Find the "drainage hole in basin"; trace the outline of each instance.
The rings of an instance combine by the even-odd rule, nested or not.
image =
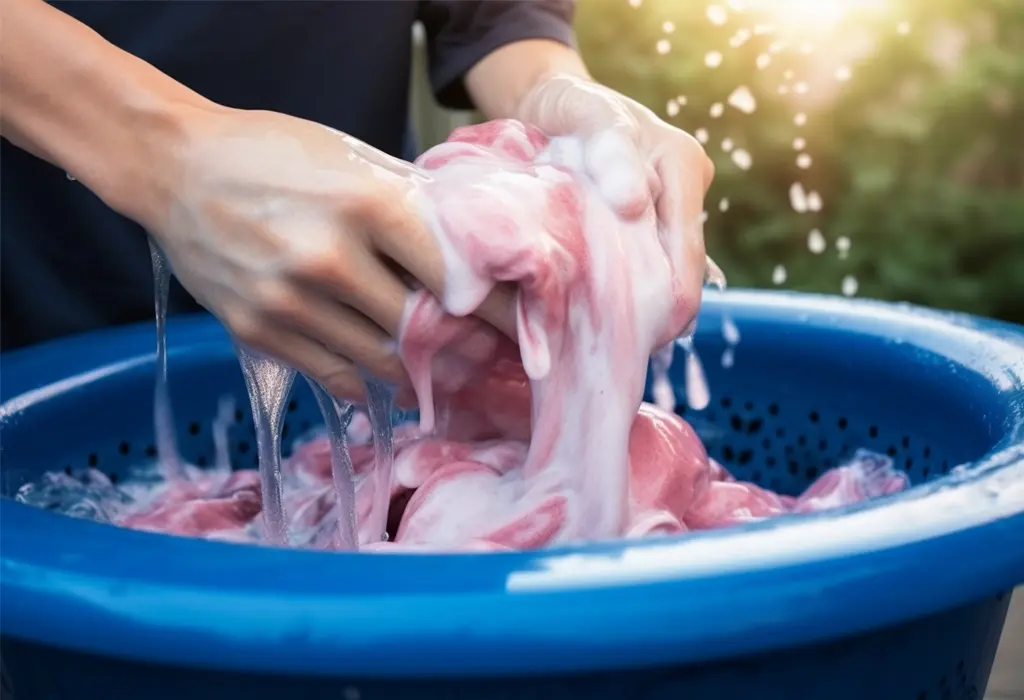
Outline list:
[[[119,445],[118,452],[123,456],[127,456],[130,452],[130,443],[126,441],[122,441]]]
[[[199,423],[194,422],[189,425],[188,430],[189,434],[194,436],[199,434],[201,429]]]
[[[98,454],[93,453],[89,455],[87,460],[90,467],[94,467],[98,465]]]

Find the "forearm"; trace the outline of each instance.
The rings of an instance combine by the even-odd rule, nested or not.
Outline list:
[[[544,78],[554,75],[567,75],[589,78],[585,65],[576,51],[560,43],[544,39],[518,41],[504,46],[489,54],[469,71],[466,77],[467,89],[478,109],[489,119],[518,117],[520,104],[525,96]]]
[[[212,106],[209,102],[141,60],[121,50],[78,21],[39,0],[0,0],[0,23],[3,27],[3,40],[0,44],[0,82],[4,88],[0,108],[0,136],[67,171],[118,211],[137,219],[145,216],[155,194],[150,187],[162,163],[161,152],[177,144],[186,114]]]

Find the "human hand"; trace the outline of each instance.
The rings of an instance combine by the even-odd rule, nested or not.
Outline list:
[[[314,123],[276,113],[218,109],[193,120],[160,189],[169,193],[163,206],[154,206],[138,216],[166,253],[179,280],[240,341],[281,360],[321,382],[333,395],[361,398],[364,390],[357,366],[376,376],[401,383],[407,378],[392,341],[398,334],[410,289],[406,282],[410,277],[437,295],[443,294],[445,275],[441,252],[417,210],[416,193],[419,170],[346,135]],[[511,299],[483,305],[478,314],[502,326],[512,317]]]
[[[554,75],[541,80],[519,103],[517,117],[551,135],[578,135],[587,140],[585,167],[598,186],[604,198],[624,219],[639,217],[651,206],[655,206],[660,239],[675,269],[678,298],[699,302],[705,275],[709,268],[717,272],[713,262],[706,258],[702,226],[703,201],[714,175],[714,166],[698,142],[687,133],[664,122],[649,109],[609,88],[575,75]],[[675,333],[681,332],[693,321],[692,317],[677,319]],[[692,303],[686,307],[695,310],[698,304]]]

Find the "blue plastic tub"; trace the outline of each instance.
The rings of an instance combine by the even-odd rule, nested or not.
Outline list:
[[[904,494],[832,513],[795,517],[666,540],[599,544],[528,553],[430,556],[337,554],[234,545],[127,531],[0,500],[0,628],[4,674],[16,700],[59,698],[113,700],[459,698],[672,698],[786,700],[965,700],[982,698],[1012,589],[1024,575],[1024,328],[882,304],[777,293],[708,294],[696,339],[714,397],[707,410],[687,413],[714,455],[741,477],[791,493],[860,447],[886,452],[911,474],[916,487]],[[44,470],[94,466],[116,475],[152,455],[153,329],[149,324],[54,343],[2,357],[2,485],[6,496]],[[209,318],[188,318],[169,324],[170,374],[181,449],[196,464],[212,460],[211,424],[220,396],[231,392],[241,410],[231,444],[236,464],[251,466],[256,455],[242,376],[224,331]],[[292,438],[320,421],[315,400],[300,382],[289,407],[287,426]],[[730,314],[742,334],[732,367],[722,368],[722,313]]]

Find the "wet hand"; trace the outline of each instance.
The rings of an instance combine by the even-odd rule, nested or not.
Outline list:
[[[446,278],[441,253],[418,210],[419,170],[348,136],[314,123],[276,113],[223,109],[196,121],[178,152],[163,188],[169,193],[164,204],[141,219],[166,253],[180,282],[242,342],[275,357],[314,378],[335,395],[358,399],[364,393],[357,366],[379,377],[402,383],[407,377],[394,348],[410,287],[419,284],[441,296]],[[505,326],[511,299],[488,302],[480,313]]]

